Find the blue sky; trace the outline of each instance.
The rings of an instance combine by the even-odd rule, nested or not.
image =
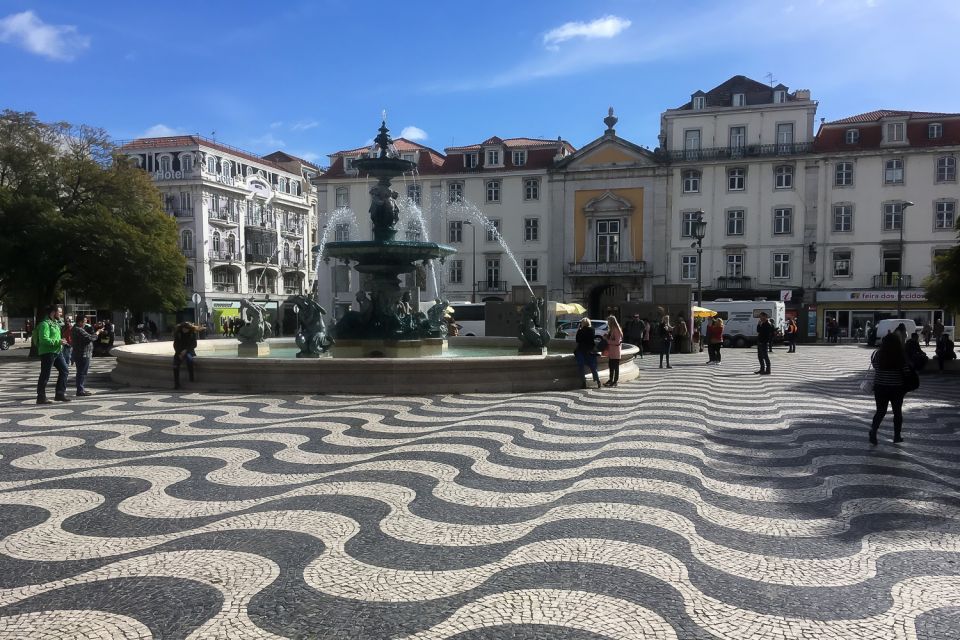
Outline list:
[[[879,108],[960,112],[960,89],[954,51],[960,21],[958,0],[810,0],[762,1],[523,0],[367,2],[332,0],[274,3],[244,1],[156,2],[48,0],[43,2],[0,0],[0,108],[35,111],[41,118],[100,126],[119,139],[148,135],[197,132],[260,154],[280,149],[326,164],[327,153],[363,145],[373,137],[383,108],[394,136],[403,133],[435,149],[479,142],[490,136],[564,138],[579,148],[601,134],[608,105],[616,109],[619,134],[636,143],[654,148],[662,110],[680,105],[697,89],[707,90],[738,73],[766,82],[768,73],[792,89],[808,88],[819,103],[818,116],[831,120]]]

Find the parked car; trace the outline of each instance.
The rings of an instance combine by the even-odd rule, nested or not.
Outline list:
[[[567,339],[574,339],[579,328],[580,319],[575,320],[569,320],[560,322],[558,326],[558,335],[562,332]],[[606,320],[597,320],[591,319],[592,326],[598,336],[602,335],[608,330],[608,326]]]
[[[15,343],[15,336],[10,332],[4,329],[0,328],[0,350],[6,350]]]
[[[900,323],[904,323],[908,339],[914,332],[919,332],[920,328],[915,323],[914,319],[883,319],[878,322],[876,326],[876,331],[877,341],[881,340],[890,332],[895,330]]]

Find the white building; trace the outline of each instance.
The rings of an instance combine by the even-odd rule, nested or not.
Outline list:
[[[272,320],[288,335],[296,330],[291,307],[283,302],[291,295],[307,291],[311,256],[307,245],[313,224],[311,213],[316,200],[307,177],[320,171],[314,165],[284,154],[279,163],[196,135],[138,139],[122,144],[120,150],[152,176],[163,197],[164,209],[177,220],[181,249],[188,263],[184,282],[189,306],[177,314],[176,320],[200,318],[219,330],[222,317],[238,315],[240,297],[251,297],[266,306]]]
[[[936,270],[935,258],[955,244],[958,200],[957,162],[960,155],[960,114],[878,110],[823,124],[816,137],[815,149],[818,157],[819,209],[821,213],[816,231],[818,289],[815,300],[821,334],[826,318],[834,317],[848,334],[868,321],[897,316],[898,287],[903,314],[923,325],[943,313],[924,298],[923,280]],[[946,325],[955,323],[948,313]]]
[[[696,91],[683,106],[662,112],[658,158],[671,167],[667,215],[663,240],[668,245],[662,268],[668,284],[689,283],[696,291],[699,276],[706,300],[724,297],[749,299],[760,297],[779,299],[782,291],[789,291],[794,314],[798,311],[803,287],[814,285],[810,277],[804,279],[810,228],[816,225],[816,176],[808,166],[811,157],[814,118],[817,106],[807,90],[790,91],[785,85],[770,86],[736,75],[708,92]],[[694,244],[693,225],[701,211],[707,223],[700,265]]]

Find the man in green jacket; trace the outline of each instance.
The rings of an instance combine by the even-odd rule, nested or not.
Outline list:
[[[58,374],[56,385],[55,400],[63,402],[69,402],[66,392],[68,368],[62,353],[62,348],[67,342],[62,339],[60,320],[62,316],[62,308],[57,305],[52,305],[46,308],[46,316],[34,331],[34,335],[41,360],[41,368],[37,388],[37,404],[49,404],[53,403],[46,396],[46,385],[49,380],[52,367],[56,367]]]

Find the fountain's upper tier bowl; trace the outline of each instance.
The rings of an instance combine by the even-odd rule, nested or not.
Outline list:
[[[363,158],[354,160],[352,166],[360,172],[376,178],[384,177],[391,178],[412,171],[416,168],[416,163],[411,161],[393,157],[389,157],[381,158],[377,157],[375,158]]]
[[[370,265],[386,265],[411,266],[415,263],[438,258],[442,259],[457,252],[454,248],[447,245],[427,242],[405,241],[355,241],[331,242],[325,245],[325,256],[337,259],[353,261],[361,266]]]

